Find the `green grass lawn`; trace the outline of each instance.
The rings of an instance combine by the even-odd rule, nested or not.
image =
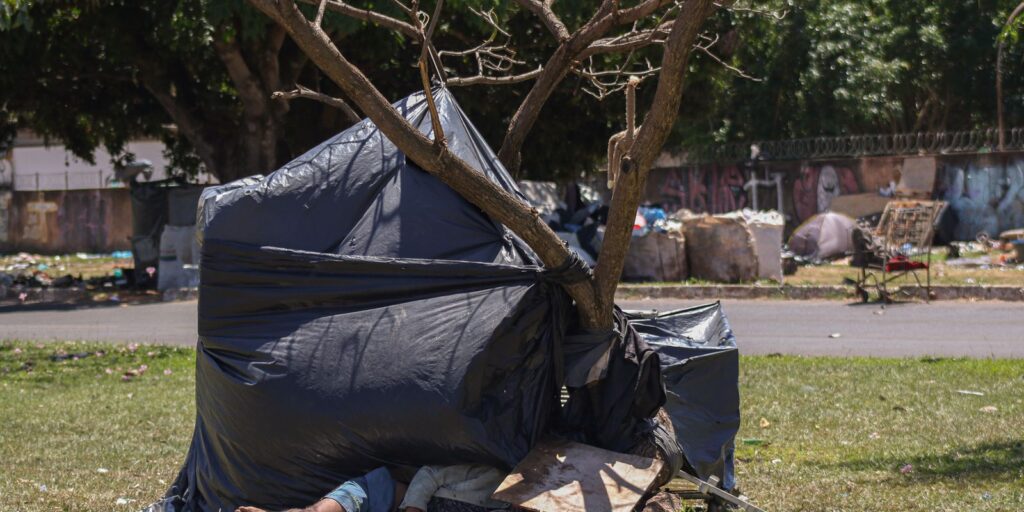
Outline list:
[[[744,423],[737,440],[737,470],[740,487],[757,503],[770,511],[953,510],[1024,511],[1024,360],[903,360],[777,357],[743,357],[741,379]],[[162,495],[187,451],[194,419],[194,352],[190,349],[142,346],[133,352],[124,346],[69,343],[43,346],[18,342],[0,346],[0,510],[135,510]],[[92,354],[77,360],[51,361],[57,351]],[[124,372],[148,365],[143,374],[123,380]]]

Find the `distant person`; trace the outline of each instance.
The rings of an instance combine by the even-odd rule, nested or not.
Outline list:
[[[508,510],[510,505],[492,500],[490,497],[505,477],[504,473],[493,467],[482,465],[455,465],[451,466],[424,466],[417,472],[408,486],[393,479],[387,468],[378,468],[363,476],[343,483],[316,503],[302,509],[290,509],[286,512],[482,512],[494,510]],[[235,512],[267,512],[257,507],[242,506]]]

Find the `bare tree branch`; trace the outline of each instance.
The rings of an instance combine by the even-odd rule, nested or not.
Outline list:
[[[652,15],[659,10],[667,5],[674,4],[676,0],[645,0],[645,1],[633,7],[615,11],[614,17],[617,24],[630,24]]]
[[[429,20],[429,25],[424,29],[418,8],[418,0],[414,0],[411,8],[413,12],[412,16],[414,24],[421,35],[421,51],[418,64],[423,89],[431,119],[435,144],[443,147],[446,143],[444,132],[436,107],[431,89],[427,62],[433,31],[440,16],[440,12],[443,5],[443,0],[437,0],[433,14]]]
[[[435,176],[498,222],[508,227],[533,248],[546,267],[556,267],[570,260],[570,252],[536,212],[443,146],[439,147],[413,126],[396,110],[359,69],[346,59],[322,30],[309,22],[293,2],[284,0],[250,0],[250,3],[286,28],[293,40],[328,77],[370,118],[387,138],[421,168]],[[564,285],[567,291],[576,302],[582,325],[589,327],[610,327],[610,320],[598,318],[596,294],[590,280]]]
[[[709,47],[696,44],[694,48],[700,51],[728,70],[740,77],[746,79],[756,82],[761,82],[765,79],[752,76],[742,70],[731,65],[725,62],[711,51]]]
[[[558,16],[553,12],[552,8],[553,0],[542,2],[538,0],[516,0],[517,3],[537,16],[560,44],[570,38],[570,32]]]
[[[542,72],[542,68],[538,68],[532,71],[516,75],[496,76],[490,76],[480,75],[468,77],[452,77],[448,79],[447,84],[453,87],[480,85],[505,85],[517,83],[533,79]]]
[[[653,29],[641,30],[633,30],[620,36],[598,39],[580,54],[581,59],[600,54],[620,53],[631,51],[651,45],[664,43],[672,27],[672,21],[668,21]]]
[[[660,71],[661,67],[655,67],[649,62],[645,61],[645,68],[637,70],[630,69],[631,61],[627,60],[620,65],[617,69],[600,71],[594,70],[593,63],[584,68],[576,70],[575,73],[586,80],[589,86],[584,86],[582,90],[600,101],[612,94],[625,89],[630,82],[634,80],[638,83],[649,77],[656,76]]]
[[[675,122],[682,101],[683,83],[686,73],[686,64],[704,21],[714,10],[713,0],[687,0],[681,7],[666,44],[661,65],[661,71],[651,108],[638,131],[635,141],[622,161],[611,202],[605,236],[594,274],[601,314],[611,315],[611,306],[622,270],[632,231],[632,226],[650,167],[659,153]],[[607,318],[600,318],[599,323],[607,322]]]
[[[296,89],[289,91],[276,91],[271,94],[272,99],[289,101],[296,98],[302,98],[315,100],[339,109],[341,110],[352,123],[357,123],[361,121],[361,118],[355,110],[346,102],[339,98],[330,96],[310,89],[300,85],[296,85]]]
[[[439,58],[449,57],[458,59],[473,58],[476,66],[476,75],[467,77],[454,77],[446,79],[446,83],[453,86],[463,86],[483,84],[495,85],[516,83],[531,79],[539,74],[541,68],[531,71],[515,74],[511,70],[518,65],[525,65],[525,61],[517,59],[515,50],[510,47],[510,35],[501,27],[493,10],[480,11],[470,8],[471,11],[492,27],[492,31],[485,41],[475,47],[459,51],[438,51]],[[494,42],[500,35],[505,39],[499,43]]]
[[[783,20],[788,14],[787,10],[778,11],[759,9],[733,5],[728,5],[731,3],[720,3],[716,2],[716,7],[724,8],[732,12],[737,12],[750,13],[770,18],[779,21]]]
[[[322,26],[322,21],[324,16],[326,4],[327,4],[327,0],[320,0],[320,4],[319,4],[316,16],[314,23],[318,26]]]
[[[346,3],[341,0],[325,0],[326,9],[343,15],[375,24],[385,28],[391,29],[420,40],[420,34],[413,25],[408,23],[367,8],[359,8]],[[304,3],[317,6],[319,7],[323,0],[297,0]]]

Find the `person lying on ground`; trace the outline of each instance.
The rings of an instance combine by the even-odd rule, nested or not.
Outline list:
[[[496,468],[484,465],[455,465],[451,466],[425,466],[419,469],[408,486],[393,479],[387,468],[378,468],[361,477],[345,482],[316,503],[302,509],[290,509],[286,512],[435,512],[481,512],[511,509],[508,504],[491,500],[490,497],[506,475]],[[237,508],[235,512],[267,512],[257,507],[244,506]]]

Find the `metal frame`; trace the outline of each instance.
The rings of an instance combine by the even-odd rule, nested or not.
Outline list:
[[[914,278],[918,288],[925,288],[925,303],[931,302],[931,250],[936,224],[946,206],[945,201],[895,200],[887,204],[877,227],[870,235],[875,243],[872,255],[880,259],[880,264],[866,261],[859,265],[859,278],[851,281],[862,301],[867,302],[871,298],[867,288],[874,288],[877,292],[880,300],[887,303],[892,302],[892,297],[887,284],[909,274]],[[889,261],[898,254],[910,259],[925,253],[925,266],[921,268],[910,268],[893,271],[887,269]],[[922,270],[926,276],[923,284],[918,274]],[[901,288],[900,292],[909,297],[909,293]]]
[[[730,504],[747,512],[765,512],[764,510],[750,503],[748,498],[743,495],[736,496],[724,490],[719,487],[719,479],[715,476],[710,477],[705,481],[684,471],[680,470],[676,475],[698,486],[695,492],[679,493],[687,499],[702,499],[710,501],[716,498],[723,500]]]

